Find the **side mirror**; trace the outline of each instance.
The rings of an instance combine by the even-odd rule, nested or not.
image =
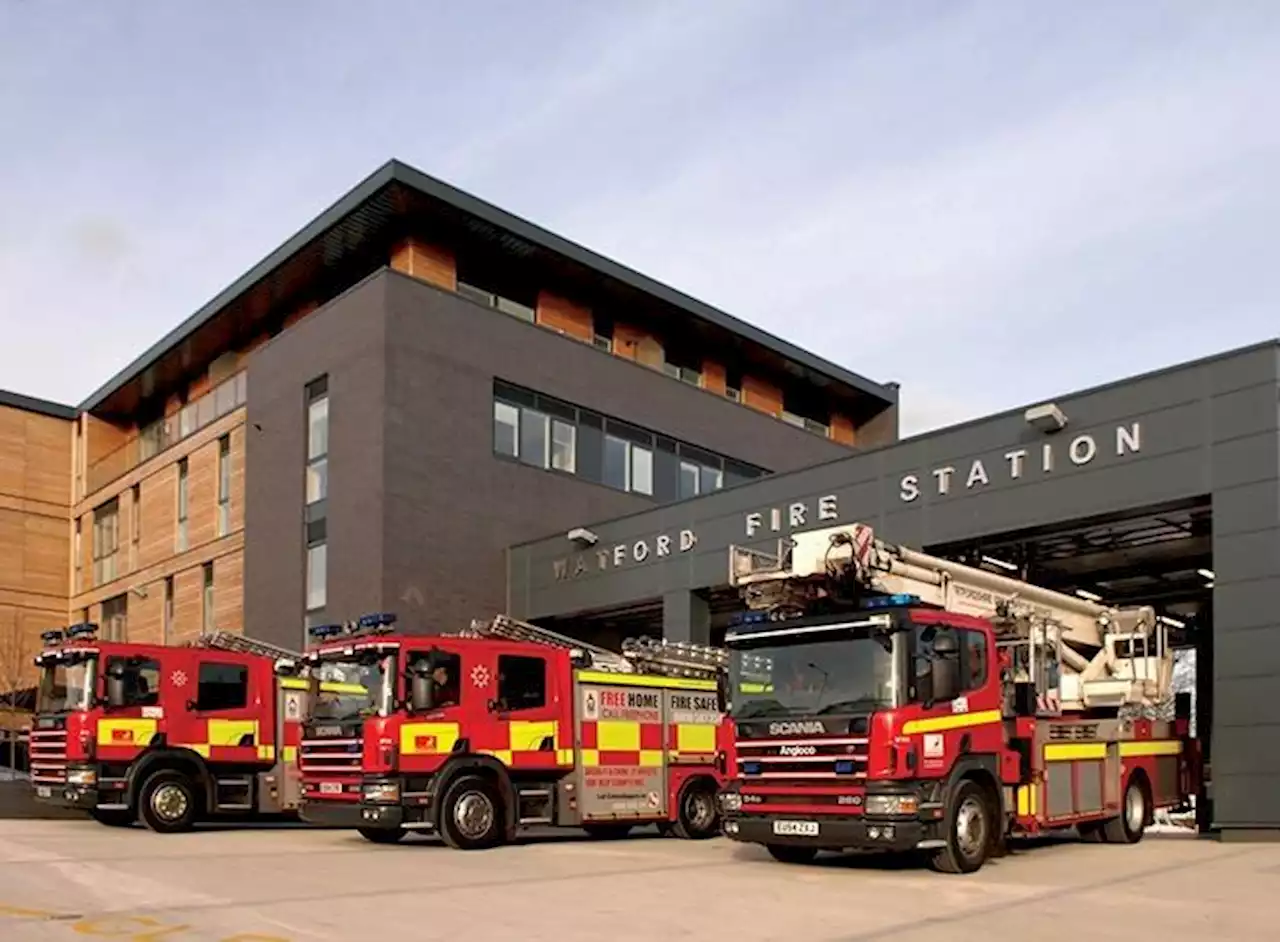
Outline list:
[[[414,712],[423,712],[430,711],[434,705],[434,685],[432,680],[430,662],[420,661],[412,665],[409,672],[410,682],[410,709]]]
[[[106,704],[111,707],[123,707],[126,701],[125,681],[121,673],[111,673],[107,675],[106,685],[107,693]]]

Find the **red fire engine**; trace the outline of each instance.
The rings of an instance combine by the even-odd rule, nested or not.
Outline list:
[[[306,655],[306,671],[314,680],[351,685],[349,696],[318,699],[304,729],[300,763],[304,786],[302,817],[310,822],[355,828],[371,842],[394,843],[413,830],[436,831],[449,846],[467,850],[510,841],[518,829],[533,826],[573,826],[603,837],[623,836],[637,825],[653,824],[684,838],[706,838],[719,832],[716,796],[727,762],[720,743],[719,681],[726,651],[640,639],[620,655],[505,617],[477,623],[461,635],[427,637],[390,634],[394,615],[370,615],[351,627],[330,625],[314,631],[322,641]]]
[[[87,811],[97,822],[124,827],[138,818],[156,832],[175,832],[190,828],[197,821],[211,816],[295,813],[300,797],[296,758],[309,683],[277,673],[297,668],[298,654],[236,635],[216,631],[189,646],[165,646],[104,641],[96,637],[97,626],[87,623],[43,633],[44,651],[34,659],[41,670],[30,740],[31,779],[37,800]]]
[[[780,541],[777,554],[731,547],[731,574],[750,609],[727,634],[737,771],[721,798],[726,836],[764,845],[778,861],[804,863],[822,850],[923,850],[938,871],[974,872],[1011,837],[1076,826],[1086,841],[1137,843],[1157,808],[1181,805],[1194,790],[1195,743],[1189,739],[1189,698],[1180,694],[1170,709],[1172,662],[1164,625],[1150,607],[1112,608],[879,541],[868,526],[856,524],[803,533]]]

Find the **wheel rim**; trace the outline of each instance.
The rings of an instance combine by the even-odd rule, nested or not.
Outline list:
[[[493,825],[494,815],[494,807],[492,801],[481,792],[467,792],[456,802],[453,814],[454,822],[462,836],[471,839],[476,839],[485,835]]]
[[[156,789],[152,795],[150,805],[156,816],[166,822],[171,823],[180,820],[187,811],[189,803],[185,790],[175,784],[165,784]]]
[[[714,800],[709,794],[696,790],[688,795],[685,802],[685,810],[689,828],[696,830],[702,830],[709,827],[715,816],[716,811]]]
[[[1141,788],[1135,784],[1130,786],[1126,795],[1125,808],[1125,820],[1128,830],[1132,833],[1136,833],[1143,825],[1145,821],[1145,800]]]
[[[955,828],[957,847],[966,858],[972,858],[978,855],[986,841],[986,821],[985,812],[981,802],[975,797],[968,797],[962,803],[957,813]]]

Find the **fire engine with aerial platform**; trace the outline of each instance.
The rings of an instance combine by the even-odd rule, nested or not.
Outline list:
[[[96,624],[84,623],[43,633],[44,650],[34,659],[40,673],[30,737],[31,783],[38,801],[84,810],[102,824],[125,827],[140,818],[152,830],[166,833],[186,830],[199,820],[215,817],[296,814],[301,795],[296,755],[307,705],[308,683],[287,673],[296,670],[300,654],[228,632],[214,631],[187,645],[152,645],[99,639]]]
[[[733,840],[764,845],[780,862],[803,863],[824,850],[919,851],[942,872],[971,873],[1004,849],[1006,838],[1075,827],[1087,841],[1124,844],[1140,841],[1157,808],[1182,805],[1195,791],[1195,742],[1189,738],[1189,696],[1180,693],[1169,711],[1173,661],[1164,624],[1150,607],[1113,608],[878,540],[869,526],[856,524],[798,533],[779,541],[776,553],[731,546],[730,577],[748,608],[725,636],[730,655],[729,691],[736,769],[721,798],[725,834]]]
[[[370,614],[349,625],[312,628],[318,642],[305,654],[304,673],[316,682],[343,683],[363,692],[337,698],[318,697],[304,728],[300,764],[304,787],[302,818],[312,823],[355,828],[369,841],[391,844],[412,831],[437,832],[450,847],[473,850],[510,841],[519,829],[542,826],[580,827],[596,837],[620,837],[647,823],[684,838],[707,838],[720,832],[716,796],[726,768],[719,703],[727,651],[703,646],[642,639],[626,642],[622,655],[501,615],[453,635],[420,636],[393,633],[394,614]]]

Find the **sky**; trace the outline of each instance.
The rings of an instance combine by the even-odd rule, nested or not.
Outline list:
[[[0,0],[0,388],[76,404],[392,156],[869,377],[900,382],[904,436],[1274,337],[1280,282],[1275,221],[1280,218],[1280,4],[1272,2],[1041,2],[728,0],[550,0],[245,2]]]

